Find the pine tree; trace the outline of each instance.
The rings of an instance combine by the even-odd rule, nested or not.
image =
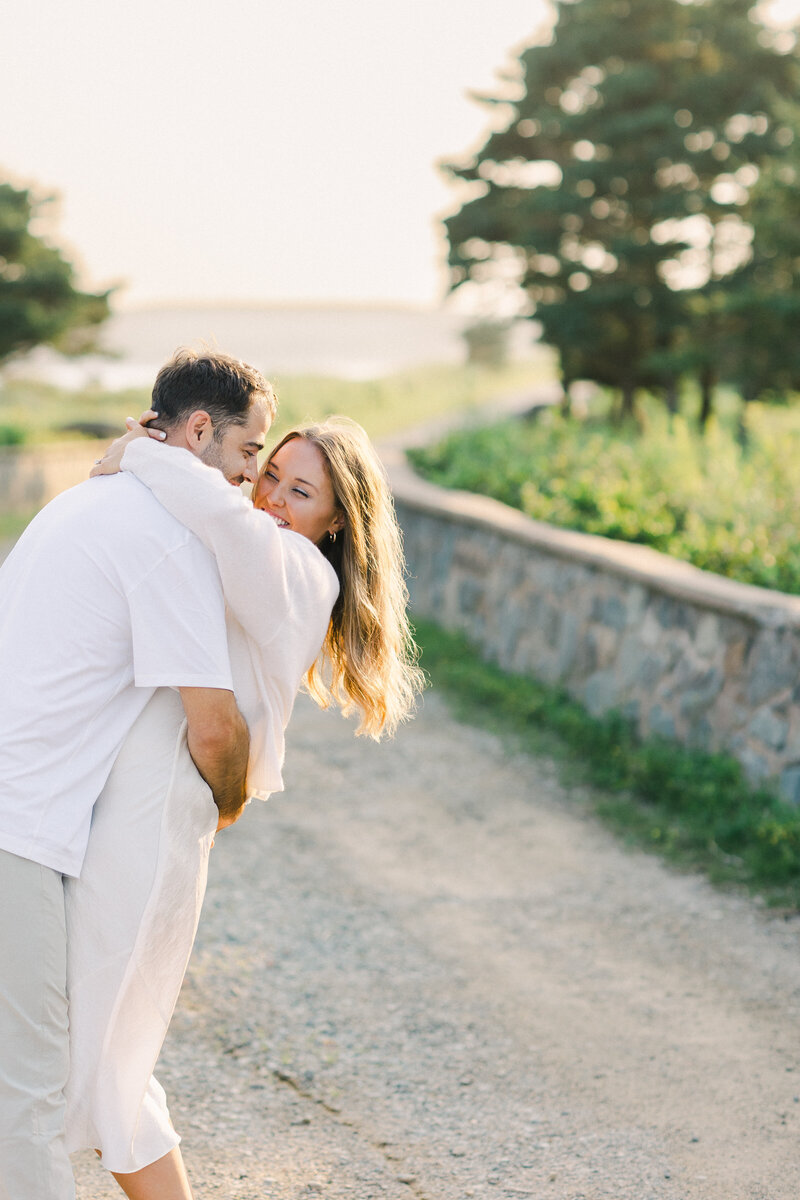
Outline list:
[[[482,189],[447,221],[453,287],[490,277],[493,265],[514,255],[519,279],[547,341],[559,349],[565,390],[579,376],[619,389],[623,412],[631,412],[637,388],[657,389],[674,406],[681,375],[695,373],[710,396],[726,331],[719,291],[749,255],[748,203],[761,166],[786,154],[785,123],[776,116],[781,101],[798,94],[795,57],[780,53],[750,17],[751,0],[708,0],[691,4],[668,0],[561,0],[550,44],[529,46],[521,55],[521,94],[511,102],[512,116],[504,130],[491,134],[472,161],[449,167],[453,175]]]
[[[800,183],[800,122],[796,111],[786,113],[781,128],[792,133],[784,157],[766,165],[751,192],[748,211],[753,233],[751,255],[725,289],[724,305],[727,333],[720,375],[737,389],[744,399],[780,399],[793,392],[800,392],[800,340],[796,334],[800,326],[800,213],[797,200]]]

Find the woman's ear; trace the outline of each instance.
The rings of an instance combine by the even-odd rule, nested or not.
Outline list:
[[[329,533],[338,533],[345,527],[345,518],[343,513],[341,513],[335,517],[328,530]]]

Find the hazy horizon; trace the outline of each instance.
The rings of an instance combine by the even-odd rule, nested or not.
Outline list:
[[[268,299],[263,300],[232,297],[228,299],[167,297],[120,304],[112,297],[112,315],[165,310],[175,311],[236,310],[250,311],[267,310],[305,310],[309,309],[339,311],[349,310],[436,313],[449,313],[455,318],[466,323],[475,318],[469,313],[460,309],[446,297],[440,302],[434,302],[372,298],[311,298]]]
[[[313,302],[309,304],[237,304],[231,305],[193,304],[182,306],[156,304],[115,312],[99,332],[100,345],[113,357],[94,355],[68,360],[43,347],[5,367],[8,377],[36,378],[72,389],[94,384],[114,389],[150,384],[160,366],[182,345],[212,345],[255,365],[270,377],[304,374],[327,375],[351,379],[377,378],[398,371],[427,365],[464,363],[467,349],[462,334],[470,319],[462,313],[409,305],[343,304]],[[530,354],[535,326],[516,329],[511,343],[514,357]]]

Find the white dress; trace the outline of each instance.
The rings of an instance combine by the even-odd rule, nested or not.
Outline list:
[[[104,1166],[115,1172],[134,1172],[164,1156],[180,1140],[170,1121],[164,1093],[152,1074],[176,1002],[193,943],[205,888],[209,852],[218,816],[210,790],[196,770],[188,751],[180,694],[160,688],[132,728],[94,810],[90,840],[80,880],[66,879],[71,1066],[67,1094],[67,1150],[100,1149]],[[252,732],[247,792],[262,797],[282,788],[283,735],[301,679],[319,652],[339,588],[334,571],[313,545],[257,511],[218,474],[188,453],[141,439],[127,448],[122,466],[135,472],[170,511],[194,531],[216,555],[229,608],[228,635],[236,698]]]

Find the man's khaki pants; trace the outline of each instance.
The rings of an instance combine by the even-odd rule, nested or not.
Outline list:
[[[75,1200],[74,1181],[64,1141],[64,1087],[68,1072],[69,1052],[66,989],[66,939],[62,874],[0,849],[0,1200]]]

